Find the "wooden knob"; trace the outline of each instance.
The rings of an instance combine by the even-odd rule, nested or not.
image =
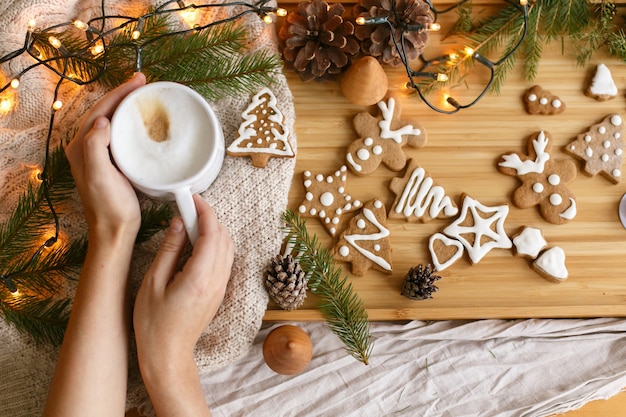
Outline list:
[[[305,369],[312,357],[312,344],[310,338],[301,328],[291,325],[283,325],[272,330],[267,336],[263,344],[263,356],[266,363],[271,369],[277,373],[284,375],[293,375],[298,373]]]

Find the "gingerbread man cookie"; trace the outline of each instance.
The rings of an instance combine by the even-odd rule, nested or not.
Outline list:
[[[576,167],[572,160],[553,161],[550,156],[551,140],[549,133],[541,131],[529,138],[528,150],[528,156],[520,156],[515,153],[502,155],[498,163],[498,169],[504,174],[518,177],[522,184],[513,194],[513,203],[520,208],[527,208],[539,205],[541,214],[548,222],[556,224],[563,224],[574,218],[577,212],[576,203],[574,196],[567,186],[576,178]]]
[[[367,112],[363,112],[356,115],[353,120],[353,124],[356,131],[361,137],[351,143],[348,147],[346,157],[348,166],[353,173],[360,176],[367,175],[375,171],[382,161],[392,171],[400,171],[406,165],[406,156],[402,148],[405,144],[415,148],[424,146],[427,139],[426,131],[417,123],[400,119],[401,110],[399,100],[396,96],[390,95],[387,100],[379,102],[380,116],[375,117]]]
[[[620,182],[622,175],[622,166],[624,162],[624,158],[623,151],[625,143],[623,135],[623,118],[618,114],[611,114],[603,119],[600,123],[594,125],[586,132],[577,136],[577,139],[568,144],[564,149],[565,152],[579,159],[585,161],[583,172],[588,175],[593,176],[599,173],[611,181],[616,184]]]
[[[535,85],[524,94],[524,101],[527,113],[533,115],[537,114],[544,115],[553,115],[561,113],[565,110],[566,107],[564,102],[560,98],[545,90],[540,85]]]
[[[303,172],[305,191],[305,199],[300,205],[298,210],[302,217],[317,217],[324,225],[331,236],[335,236],[341,215],[346,212],[354,211],[361,206],[361,202],[353,199],[345,190],[347,167],[343,166],[332,175],[327,176],[320,174],[313,176],[310,171]]]
[[[390,236],[390,232],[386,225],[386,209],[380,200],[373,200],[364,204],[361,212],[352,218],[347,228],[341,235],[333,251],[335,259],[352,263],[352,274],[362,276],[372,267],[386,273],[392,273]]]

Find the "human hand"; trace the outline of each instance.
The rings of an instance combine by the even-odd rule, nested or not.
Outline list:
[[[181,271],[176,273],[175,269],[187,240],[187,236],[180,218],[173,219],[154,261],[145,276],[136,298],[134,312],[134,324],[139,362],[142,374],[147,383],[154,379],[162,379],[163,375],[154,372],[164,372],[166,367],[174,371],[188,369],[193,360],[194,347],[203,331],[212,320],[222,302],[230,275],[234,255],[233,242],[224,226],[219,222],[210,206],[198,196],[193,195],[198,215],[199,237],[194,246],[192,254]]]
[[[85,116],[73,140],[67,145],[65,150],[85,212],[91,235],[95,235],[104,239],[110,239],[113,234],[123,233],[134,239],[139,228],[141,217],[140,209],[136,194],[128,181],[113,164],[109,153],[110,133],[110,119],[118,105],[130,92],[145,84],[145,76],[137,72],[133,78],[105,95],[95,105]]]

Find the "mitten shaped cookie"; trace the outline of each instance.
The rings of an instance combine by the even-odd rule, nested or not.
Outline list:
[[[382,161],[390,170],[397,171],[403,169],[406,163],[406,156],[402,148],[405,144],[415,148],[424,146],[427,139],[426,131],[417,122],[401,120],[400,116],[401,112],[400,103],[396,96],[390,95],[387,100],[379,102],[380,116],[375,117],[367,112],[363,112],[356,115],[353,120],[354,127],[360,138],[354,141],[348,146],[346,158],[349,168],[354,174],[363,176],[374,172]]]

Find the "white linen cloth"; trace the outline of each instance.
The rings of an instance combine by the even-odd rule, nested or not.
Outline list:
[[[364,365],[346,354],[341,343],[323,323],[294,323],[309,333],[313,344],[313,360],[302,373],[292,376],[277,375],[264,363],[261,344],[269,332],[284,323],[267,323],[261,330],[248,354],[232,364],[202,376],[205,395],[214,417],[274,416],[375,417],[391,416],[450,417],[540,417],[577,409],[589,401],[609,398],[626,386],[626,320],[607,318],[603,319],[500,320],[387,323],[371,323],[374,346],[369,365]]]

